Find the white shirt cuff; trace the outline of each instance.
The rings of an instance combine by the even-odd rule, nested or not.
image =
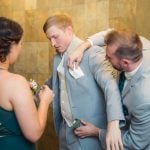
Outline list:
[[[92,40],[88,38],[87,41],[89,41],[90,45],[93,46],[93,41]]]

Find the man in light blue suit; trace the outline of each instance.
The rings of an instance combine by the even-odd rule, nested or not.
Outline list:
[[[105,38],[106,50],[106,56],[111,63],[112,63],[113,67],[122,72],[125,72],[125,81],[122,93],[121,94],[123,104],[127,109],[128,112],[125,117],[126,119],[126,126],[123,128],[121,128],[122,134],[122,139],[124,147],[124,150],[150,150],[150,94],[149,90],[150,82],[150,41],[130,31],[115,31],[115,30],[108,33]],[[79,128],[75,130],[76,135],[86,137],[86,135],[94,135],[98,134],[95,126],[90,123],[86,122],[84,126]],[[102,32],[90,37],[90,39],[94,44],[97,43],[99,38],[99,44],[104,44],[104,34],[107,32]],[[99,137],[102,143],[104,143],[105,131],[103,130],[99,130],[101,133]],[[88,47],[88,42],[79,48]],[[78,55],[73,57],[78,59]],[[114,146],[113,150],[117,149]],[[109,140],[105,142],[108,144]],[[143,42],[143,47],[142,45]]]
[[[56,50],[56,54],[54,58],[53,65],[53,70],[52,77],[46,82],[53,90],[55,94],[53,105],[54,119],[54,123],[57,135],[59,135],[59,150],[102,150],[102,147],[97,138],[93,137],[81,138],[77,137],[74,133],[74,129],[84,125],[84,121],[78,122],[82,119],[91,123],[100,128],[106,129],[108,121],[109,127],[112,126],[116,129],[114,134],[118,137],[116,141],[121,143],[118,139],[121,134],[119,131],[118,120],[124,120],[124,117],[122,111],[120,96],[118,89],[117,84],[112,74],[114,74],[113,69],[110,63],[104,57],[105,53],[103,49],[99,47],[95,46],[87,50],[79,67],[72,70],[69,70],[67,66],[67,60],[68,56],[82,41],[74,35],[72,22],[70,18],[67,14],[59,13],[61,14],[55,14],[49,17],[46,21],[43,27],[45,33],[47,37],[50,41],[52,45]]]

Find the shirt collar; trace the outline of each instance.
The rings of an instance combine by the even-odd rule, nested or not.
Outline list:
[[[132,71],[130,72],[125,72],[125,76],[127,80],[130,80],[133,76],[133,74],[134,76],[140,67],[142,63],[142,62],[138,65],[139,66]]]

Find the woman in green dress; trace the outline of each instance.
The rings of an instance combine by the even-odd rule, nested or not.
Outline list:
[[[38,109],[37,109],[30,89],[29,84],[25,78],[17,74],[12,73],[8,71],[9,65],[14,64],[17,59],[21,49],[21,40],[23,32],[22,27],[16,22],[10,19],[4,17],[0,17],[0,149],[3,150],[35,150],[35,146],[34,144],[41,136],[44,130],[47,118],[48,109],[49,105],[52,101],[53,97],[53,92],[47,86],[43,86],[39,93],[39,98],[40,100]]]

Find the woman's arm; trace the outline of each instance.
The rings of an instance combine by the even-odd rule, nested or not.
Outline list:
[[[49,105],[52,101],[53,97],[53,93],[47,86],[43,86],[42,90],[40,90],[39,97],[40,101],[39,106],[37,111],[37,109],[34,102],[32,94],[27,81],[21,76],[17,75],[14,80],[15,84],[15,89],[14,87],[12,91],[11,103],[13,108],[20,126],[23,133],[25,137],[29,140],[33,142],[37,141],[41,136],[44,130],[46,124],[47,116]]]

